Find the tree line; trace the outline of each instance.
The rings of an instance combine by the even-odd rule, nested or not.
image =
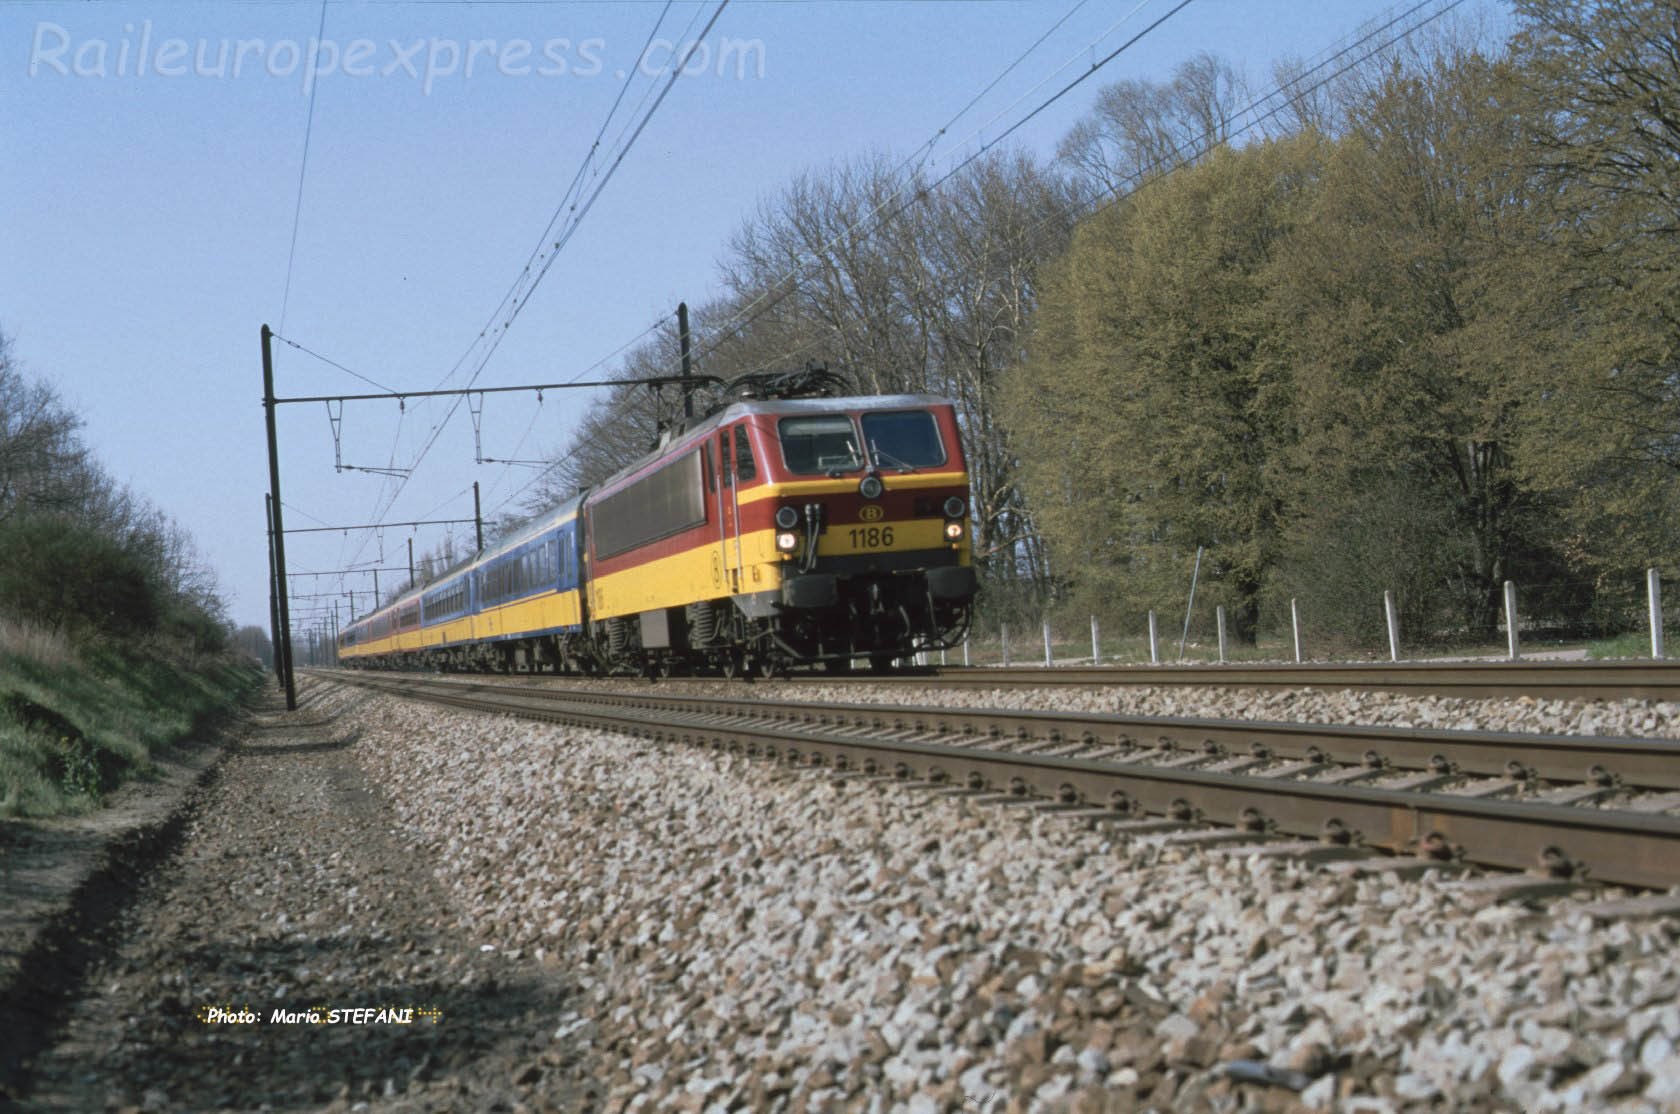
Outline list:
[[[215,577],[196,550],[187,531],[147,500],[112,478],[93,457],[79,434],[81,422],[50,386],[27,375],[19,365],[10,341],[0,334],[0,616],[75,638],[117,638],[188,653],[212,653],[226,648],[231,630]]]
[[[1528,608],[1579,627],[1612,626],[1634,604],[1645,566],[1674,568],[1680,523],[1680,13],[1662,0],[1516,0],[1517,33],[1500,43],[1464,24],[1387,50],[1322,84],[1300,63],[1280,63],[1264,127],[1238,134],[1251,89],[1228,62],[1201,54],[1164,81],[1110,85],[1049,161],[993,151],[939,183],[877,152],[804,174],[757,207],[719,258],[723,294],[693,314],[698,371],[724,378],[825,360],[866,392],[930,391],[957,401],[972,469],[976,550],[992,622],[1063,607],[1129,623],[1149,607],[1181,606],[1199,550],[1203,601],[1225,606],[1239,639],[1286,621],[1292,596],[1349,639],[1377,638],[1382,591],[1393,590],[1409,631],[1485,637],[1496,629],[1502,581],[1522,583]],[[597,402],[524,505],[533,514],[636,459],[681,403],[628,385]],[[628,353],[618,372],[627,379],[674,372],[678,342],[674,322]]]

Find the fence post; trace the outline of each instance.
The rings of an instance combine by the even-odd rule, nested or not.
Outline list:
[[[1384,601],[1388,638],[1392,662],[1399,662],[1398,654],[1399,632],[1397,614],[1391,590],[1384,590]]]
[[[1216,605],[1219,664],[1226,664],[1226,625],[1223,605]]]
[[[1099,630],[1097,616],[1091,615],[1091,627],[1093,658],[1093,666],[1100,665]]]
[[[1199,577],[1199,566],[1202,558],[1204,547],[1198,546],[1195,561],[1187,606],[1186,616],[1178,652],[1178,660],[1182,663],[1190,623],[1193,610],[1194,597]]]
[[[1050,624],[1046,618],[1042,623],[1044,648],[1044,663],[1047,668],[1053,665]]]
[[[947,661],[947,648],[941,648],[940,655],[940,663],[942,667],[948,664]]]
[[[1519,642],[1517,625],[1516,589],[1513,581],[1505,580],[1503,587],[1508,639],[1508,655],[1510,660],[1517,660],[1519,656]]]
[[[1155,611],[1151,609],[1148,613],[1148,636],[1150,665],[1159,665],[1157,620]]]
[[[963,663],[965,667],[970,666],[970,656],[969,639],[966,635],[962,644],[963,650]]]
[[[1664,637],[1660,577],[1657,569],[1653,567],[1647,570],[1648,599],[1652,658],[1659,660],[1664,659]]]
[[[1000,631],[1001,653],[1002,665],[1006,667],[1010,664],[1009,660],[1008,637],[1008,628],[1006,623],[1000,625]]]
[[[1301,637],[1297,603],[1296,598],[1291,597],[1290,603],[1294,659],[1297,664],[1302,663]]]

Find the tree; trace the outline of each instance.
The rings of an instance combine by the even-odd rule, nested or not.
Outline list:
[[[1524,177],[1512,169],[1516,132],[1496,101],[1499,66],[1476,52],[1449,46],[1417,70],[1393,62],[1385,79],[1353,107],[1346,133],[1336,144],[1310,219],[1302,224],[1272,273],[1272,308],[1297,380],[1299,439],[1288,465],[1292,575],[1281,586],[1286,592],[1331,586],[1341,599],[1377,601],[1385,588],[1407,587],[1401,601],[1413,626],[1441,627],[1447,609],[1479,636],[1491,637],[1498,620],[1503,579],[1542,580],[1555,566],[1547,504],[1522,483],[1515,457],[1519,363],[1499,285],[1523,252],[1531,230]],[[1423,555],[1408,546],[1372,551],[1370,510],[1385,506],[1405,533],[1435,537],[1436,545]],[[1369,629],[1377,613],[1374,602],[1337,617],[1344,627]]]
[[[1523,29],[1513,42],[1514,71],[1505,97],[1527,143],[1522,162],[1536,178],[1539,226],[1526,280],[1510,292],[1517,335],[1525,341],[1529,398],[1521,433],[1525,445],[1524,474],[1529,482],[1556,495],[1569,512],[1569,544],[1596,574],[1626,581],[1645,564],[1672,564],[1680,554],[1680,122],[1680,9],[1662,0],[1519,0]]]
[[[1239,70],[1208,52],[1201,52],[1180,65],[1166,84],[1128,79],[1102,88],[1092,113],[1074,126],[1058,147],[1059,158],[1075,173],[1086,196],[1119,195],[1153,177],[1168,172],[1181,163],[1194,162],[1227,143],[1238,111],[1247,97],[1246,82]]]
[[[1276,559],[1280,504],[1276,471],[1291,438],[1288,362],[1267,358],[1272,339],[1263,279],[1276,252],[1312,199],[1323,155],[1314,136],[1214,152],[1202,163],[1157,181],[1084,222],[1067,257],[1049,272],[1027,369],[1008,383],[1005,417],[1025,443],[1037,449],[1023,461],[1028,493],[1061,568],[1075,572],[1093,605],[1118,598],[1149,605],[1182,591],[1198,546],[1209,549],[1203,573],[1215,601],[1230,604],[1238,638],[1252,639],[1259,621],[1262,592]]]

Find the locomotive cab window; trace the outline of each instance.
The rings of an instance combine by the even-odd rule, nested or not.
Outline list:
[[[737,478],[744,483],[755,478],[756,468],[746,425],[741,425],[734,428],[735,461]]]
[[[844,415],[830,415],[786,417],[779,422],[778,429],[785,463],[789,471],[796,474],[817,474],[853,471],[864,466],[857,447],[857,435],[850,418]]]
[[[887,469],[908,469],[938,466],[945,462],[946,456],[933,415],[926,411],[865,412],[861,420],[867,455],[875,466]]]

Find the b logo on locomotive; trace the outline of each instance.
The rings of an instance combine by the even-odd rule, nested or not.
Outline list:
[[[862,507],[859,512],[859,517],[861,521],[872,522],[880,520],[883,516],[883,509],[878,505],[870,504]]]

